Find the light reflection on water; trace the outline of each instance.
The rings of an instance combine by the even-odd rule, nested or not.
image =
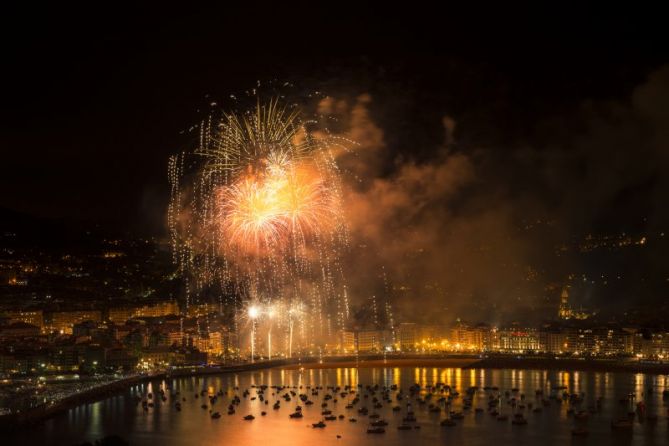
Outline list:
[[[303,371],[277,369],[202,377],[193,377],[151,382],[134,386],[125,393],[94,403],[79,406],[41,425],[3,439],[3,444],[75,444],[98,439],[105,435],[118,434],[135,444],[190,445],[233,444],[242,445],[265,441],[273,446],[310,444],[319,445],[399,445],[417,441],[438,444],[496,445],[513,444],[607,444],[626,445],[669,444],[668,401],[662,400],[662,391],[669,388],[669,377],[652,375],[528,370],[468,370],[428,367],[391,367],[385,368],[350,368],[307,370]],[[441,427],[438,422],[443,415],[433,414],[414,404],[421,429],[417,431],[396,431],[402,415],[391,411],[388,403],[378,412],[390,423],[384,435],[366,435],[367,420],[357,414],[357,408],[345,410],[346,400],[330,404],[334,414],[358,417],[358,424],[340,420],[329,422],[325,429],[311,429],[310,424],[320,420],[323,391],[314,399],[315,405],[304,407],[305,418],[293,421],[287,417],[299,401],[282,402],[280,411],[272,411],[272,404],[279,395],[271,395],[273,388],[267,391],[268,405],[244,397],[234,416],[225,415],[229,399],[251,385],[274,385],[301,386],[306,394],[306,386],[334,386],[378,384],[384,386],[396,385],[404,389],[416,382],[423,386],[440,382],[454,386],[462,395],[469,386],[497,386],[503,391],[518,387],[530,403],[535,401],[535,390],[543,389],[547,397],[552,386],[565,386],[573,393],[585,392],[584,409],[593,405],[598,397],[604,397],[603,412],[592,415],[587,423],[590,435],[584,439],[570,436],[575,422],[567,413],[567,404],[553,404],[538,414],[527,411],[528,426],[516,426],[499,422],[489,415],[469,413],[456,427]],[[630,404],[620,404],[619,398],[634,392],[637,401],[645,401],[649,413],[659,415],[656,426],[636,422],[630,434],[611,431],[610,422],[630,411]],[[206,397],[193,398],[203,390],[212,395],[222,389],[225,394],[213,408],[223,417],[214,421],[200,405],[207,402]],[[134,400],[134,396],[144,396],[153,392],[155,407],[146,412]],[[482,389],[474,398],[474,407],[486,407],[487,396]],[[174,409],[174,402],[186,397],[180,413]],[[462,402],[462,396],[454,401],[453,410],[460,410]],[[244,421],[241,417],[250,413],[257,417],[254,421]],[[167,402],[160,401],[159,389],[166,390]],[[502,410],[511,414],[511,408],[505,405]],[[260,411],[267,411],[267,416],[261,418]],[[169,394],[177,391],[178,397]]]

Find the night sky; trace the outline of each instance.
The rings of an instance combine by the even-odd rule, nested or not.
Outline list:
[[[378,218],[381,231],[376,254],[381,259],[363,280],[391,264],[402,265],[415,247],[414,234],[434,248],[413,264],[421,272],[389,271],[423,284],[442,276],[445,266],[458,280],[443,285],[439,302],[454,302],[482,294],[497,303],[516,295],[528,296],[531,307],[548,292],[518,282],[518,278],[538,274],[559,285],[575,274],[608,277],[631,263],[637,266],[632,283],[618,287],[617,301],[629,302],[631,293],[656,301],[666,294],[669,272],[660,265],[666,254],[665,230],[669,233],[667,168],[669,164],[669,51],[661,14],[650,9],[537,9],[528,7],[464,10],[452,6],[440,9],[331,5],[325,10],[307,3],[301,7],[227,8],[193,10],[141,7],[88,10],[66,6],[7,11],[2,29],[4,73],[1,127],[0,207],[34,216],[97,225],[114,230],[162,236],[166,233],[165,215],[169,194],[166,163],[171,154],[194,147],[196,133],[183,132],[208,114],[208,104],[274,79],[290,82],[302,93],[320,91],[353,105],[362,98],[371,123],[364,124],[382,136],[373,145],[374,169],[365,170],[371,182],[350,205],[365,213],[365,203],[376,199],[374,185],[385,184],[396,193],[423,199],[420,211],[390,204]],[[606,267],[597,258],[555,254],[563,244],[576,244],[589,234],[624,234],[649,237],[651,248]],[[582,289],[580,302],[602,304],[612,293]],[[387,239],[407,241],[407,245],[385,253]],[[402,190],[408,172],[424,176]],[[365,234],[354,217],[350,219],[353,230]]]
[[[89,10],[59,6],[36,10],[8,11],[3,28],[4,88],[0,140],[3,149],[0,206],[42,216],[90,220],[150,231],[162,231],[162,210],[167,196],[166,157],[190,143],[178,134],[200,118],[197,112],[209,100],[255,86],[256,80],[286,79],[303,88],[348,95],[369,91],[375,100],[372,112],[386,132],[390,150],[408,157],[428,157],[441,138],[441,116],[448,114],[458,122],[458,140],[463,148],[486,146],[504,155],[511,148],[537,141],[543,144],[560,144],[562,135],[543,134],[539,125],[552,126],[551,121],[569,120],[585,101],[625,101],[633,88],[669,59],[658,17],[649,11],[503,9],[474,14],[461,11],[367,7],[293,8],[189,10],[156,8]]]

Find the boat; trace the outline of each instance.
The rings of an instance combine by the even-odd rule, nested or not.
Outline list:
[[[328,421],[333,421],[337,419],[338,418],[334,415],[328,415],[330,416],[325,416],[324,419]]]
[[[297,411],[288,415],[290,416],[288,417],[293,418],[301,418],[303,417],[303,413],[302,415],[301,411]]]
[[[250,414],[245,416],[244,415],[243,419],[248,421],[253,420],[256,418],[252,415]]]
[[[312,427],[315,428],[322,428],[326,427],[326,424],[322,421],[317,422],[319,423],[312,423]]]
[[[521,415],[519,414],[520,416],[513,417],[512,424],[517,425],[525,425],[527,424],[527,420]]]
[[[382,427],[376,427],[372,428],[368,428],[367,431],[368,434],[380,434],[385,433],[385,429]]]
[[[349,418],[349,422],[357,422],[357,419],[355,418]]]
[[[383,427],[388,425],[388,423],[386,421],[382,420],[378,420],[369,424],[371,424],[371,426],[378,427]]]
[[[211,416],[212,419],[217,419],[221,417],[221,414],[218,412],[214,412]]]
[[[398,430],[411,430],[412,428],[412,426],[406,424],[402,424],[397,427]]]
[[[457,423],[453,420],[449,418],[442,420],[440,423],[441,426],[447,426],[451,427],[456,425]]]

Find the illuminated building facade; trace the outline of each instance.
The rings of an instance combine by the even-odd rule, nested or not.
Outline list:
[[[100,322],[102,319],[101,311],[97,310],[83,310],[79,311],[67,311],[55,312],[51,314],[51,321],[48,327],[53,332],[57,332],[63,334],[73,334],[73,325],[86,321]]]

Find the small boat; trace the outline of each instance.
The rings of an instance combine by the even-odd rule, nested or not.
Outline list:
[[[453,420],[449,418],[442,420],[440,423],[441,426],[447,426],[451,427],[456,425],[457,423]]]
[[[496,421],[508,421],[508,415],[500,414],[502,415],[498,415],[496,419],[498,420]]]
[[[219,419],[221,416],[222,415],[218,412],[214,412],[211,416],[212,419]]]
[[[326,427],[326,424],[322,421],[317,422],[319,423],[312,423],[312,427],[315,428],[322,428]]]
[[[204,404],[200,406],[202,407],[200,408],[204,409],[208,409],[208,406],[205,404]]]
[[[357,419],[355,418],[349,418],[349,422],[357,422]]]
[[[398,430],[410,430],[412,429],[412,425],[402,424],[397,427]]]
[[[248,421],[253,420],[256,418],[252,415],[250,414],[245,416],[244,415],[243,419]]]
[[[382,420],[378,420],[369,424],[371,424],[371,426],[378,427],[383,427],[388,425],[388,423],[386,421]]]
[[[330,416],[326,416],[323,418],[327,421],[333,421],[337,419],[338,418],[334,415],[328,415]]]
[[[303,417],[303,413],[302,415],[301,411],[297,411],[288,415],[290,416],[288,417],[293,418],[301,418]]]
[[[266,412],[264,411],[262,411],[261,414],[261,416],[266,416]]]
[[[372,428],[368,428],[367,431],[368,434],[380,434],[385,433],[385,429],[382,427],[376,427]]]

